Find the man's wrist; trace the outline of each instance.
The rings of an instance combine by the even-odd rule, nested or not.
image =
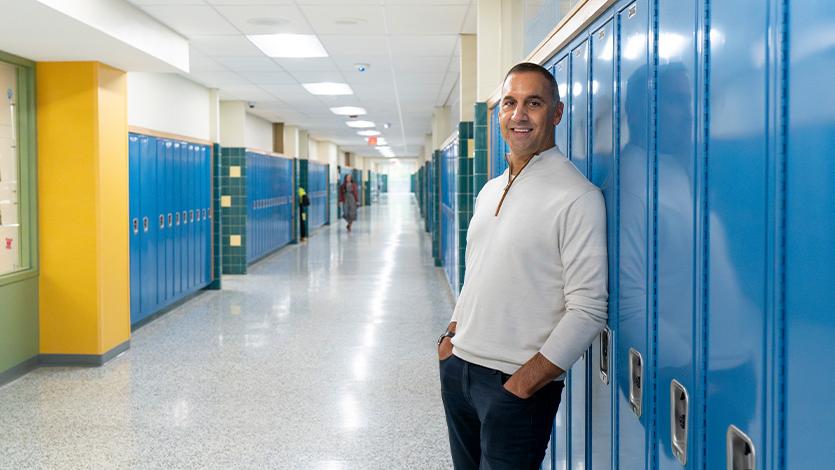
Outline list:
[[[450,338],[450,339],[455,336],[455,332],[447,330],[438,338],[437,345],[440,346],[446,338]]]

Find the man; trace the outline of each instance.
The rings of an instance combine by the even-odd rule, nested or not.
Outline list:
[[[508,172],[488,182],[479,193],[468,232],[465,281],[447,331],[438,340],[441,382],[453,461],[456,469],[538,469],[545,453],[564,384],[565,371],[584,353],[607,320],[607,264],[605,207],[601,194],[555,146],[554,128],[560,121],[563,109],[555,79],[544,67],[524,62],[510,69],[504,81],[499,116],[502,134],[510,148]]]
[[[300,186],[298,189],[299,204],[300,224],[300,241],[302,242],[306,241],[307,237],[307,208],[310,204],[309,198],[304,188]]]

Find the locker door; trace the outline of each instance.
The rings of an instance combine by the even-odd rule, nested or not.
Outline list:
[[[729,427],[734,426],[748,437],[753,445],[757,469],[766,468],[764,405],[769,382],[766,378],[765,354],[768,349],[765,339],[771,315],[767,285],[769,228],[768,219],[768,116],[779,108],[768,110],[766,89],[768,85],[767,55],[769,10],[760,2],[747,0],[734,2],[712,2],[710,14],[711,31],[710,52],[710,104],[707,170],[708,240],[707,307],[708,311],[707,354],[707,468],[725,468]],[[817,468],[802,466],[785,468]]]
[[[164,140],[164,151],[167,169],[162,192],[164,195],[166,219],[165,241],[166,263],[165,275],[166,279],[166,299],[170,302],[174,297],[175,293],[174,289],[175,285],[174,274],[174,244],[175,236],[174,213],[176,209],[174,206],[174,200],[176,188],[174,181],[175,168],[174,167],[175,162],[173,156],[173,143],[168,140]]]
[[[166,180],[168,171],[164,140],[155,138],[153,141],[155,152],[156,165],[157,165],[156,171],[158,186],[154,196],[157,202],[156,206],[157,208],[153,222],[158,235],[156,242],[157,266],[157,277],[156,281],[157,301],[157,305],[161,307],[166,304],[167,300],[166,291],[166,267],[167,263],[166,254],[166,240],[167,234],[165,189],[166,190]]]
[[[699,195],[699,166],[696,162],[696,132],[697,86],[700,76],[696,58],[697,1],[662,0],[658,6],[659,42],[659,57],[657,73],[657,222],[656,234],[657,258],[657,370],[656,375],[658,469],[702,468],[699,409],[701,393],[700,340],[700,297],[694,289],[699,280],[701,252],[698,244],[700,240],[702,199]]]
[[[194,212],[195,208],[196,182],[196,147],[193,143],[188,145],[187,178],[187,186],[188,190],[187,197],[187,206],[189,222],[188,229],[188,273],[187,277],[188,283],[188,291],[192,291],[196,283],[196,232],[196,220]]]
[[[552,469],[567,468],[568,458],[568,451],[571,431],[568,425],[568,409],[570,405],[568,397],[569,391],[567,386],[562,393],[561,403],[556,416],[551,446],[552,458]],[[567,56],[559,60],[554,67],[554,76],[557,82],[561,101],[564,105],[564,114],[555,131],[555,139],[557,147],[566,155],[568,155],[568,133],[570,110],[568,106],[568,64],[569,60]]]
[[[207,179],[205,171],[206,167],[206,147],[202,145],[197,147],[198,153],[198,160],[197,173],[198,177],[197,194],[197,202],[196,209],[198,225],[198,243],[197,260],[196,264],[197,268],[197,279],[198,285],[202,287],[205,282],[205,263],[206,257],[205,250],[207,246],[205,238],[207,222],[205,215]]]
[[[173,253],[174,262],[173,266],[174,288],[174,298],[179,298],[183,290],[182,277],[182,195],[182,157],[181,144],[178,142],[173,142],[171,147],[173,169],[172,176],[174,187],[172,203],[174,214]]]
[[[611,20],[602,27],[592,33],[590,54],[591,58],[591,165],[590,180],[602,190],[606,204],[607,216],[609,271],[609,305],[608,334],[604,333],[593,343],[590,363],[591,375],[590,387],[591,407],[590,440],[592,460],[587,467],[597,470],[612,469],[613,453],[612,441],[614,429],[612,423],[613,376],[612,371],[612,334],[617,317],[617,210],[618,205],[617,170],[614,154],[614,36],[613,21]]]
[[[142,218],[141,207],[140,152],[140,136],[133,134],[129,134],[129,208],[130,258],[130,308],[131,324],[140,319],[141,279],[141,272]]]
[[[584,175],[588,175],[588,63],[588,42],[583,42],[571,52],[570,86],[569,140],[569,155],[572,162]],[[587,351],[573,366],[568,377],[568,418],[571,426],[569,456],[569,468],[588,468],[587,455],[587,419],[588,409],[589,355]]]
[[[255,244],[255,234],[254,230],[255,226],[254,213],[254,189],[256,184],[255,179],[255,171],[253,158],[249,152],[246,153],[246,192],[247,196],[246,209],[247,213],[246,222],[246,257],[247,261],[252,260],[253,248]]]
[[[785,440],[785,469],[830,468],[835,460],[835,448],[832,444],[835,433],[835,413],[831,404],[831,397],[835,396],[835,383],[831,371],[835,370],[835,343],[831,338],[835,327],[835,298],[832,294],[835,278],[835,223],[831,215],[835,204],[835,109],[832,105],[835,100],[832,87],[821,82],[821,75],[830,76],[835,68],[835,46],[822,35],[829,35],[835,18],[835,5],[828,1],[791,2],[789,17],[790,55],[788,124],[786,167],[786,199],[785,268],[786,359],[785,370]]]
[[[615,336],[616,341],[618,401],[617,405],[618,429],[619,469],[650,469],[653,463],[646,458],[651,454],[648,439],[652,424],[651,381],[651,337],[647,333],[652,324],[651,300],[647,294],[651,289],[650,250],[652,229],[650,215],[651,196],[649,133],[649,87],[650,79],[648,56],[648,4],[642,0],[628,5],[618,12],[619,32],[617,40],[619,79],[617,92],[619,101],[618,132],[618,152],[621,207],[619,233],[620,246],[618,303],[619,311]]]
[[[141,136],[139,141],[140,149],[140,180],[142,184],[140,192],[140,232],[141,248],[140,260],[141,278],[140,288],[141,296],[139,321],[154,312],[157,306],[157,257],[156,248],[157,230],[153,229],[157,208],[156,194],[158,188],[157,179],[154,138]]]

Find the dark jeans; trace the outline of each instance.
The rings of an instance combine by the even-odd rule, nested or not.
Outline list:
[[[551,382],[527,399],[520,399],[502,387],[510,376],[501,372],[467,362],[453,355],[440,363],[441,386],[453,461],[456,470],[480,469],[485,470],[520,470],[525,469],[538,470],[544,457],[565,382]]]

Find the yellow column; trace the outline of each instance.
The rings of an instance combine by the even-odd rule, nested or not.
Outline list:
[[[51,357],[55,362],[100,363],[127,347],[130,337],[129,274],[127,103],[126,73],[96,62],[37,63],[39,216],[40,272],[39,292],[40,306],[40,352],[48,362]]]

